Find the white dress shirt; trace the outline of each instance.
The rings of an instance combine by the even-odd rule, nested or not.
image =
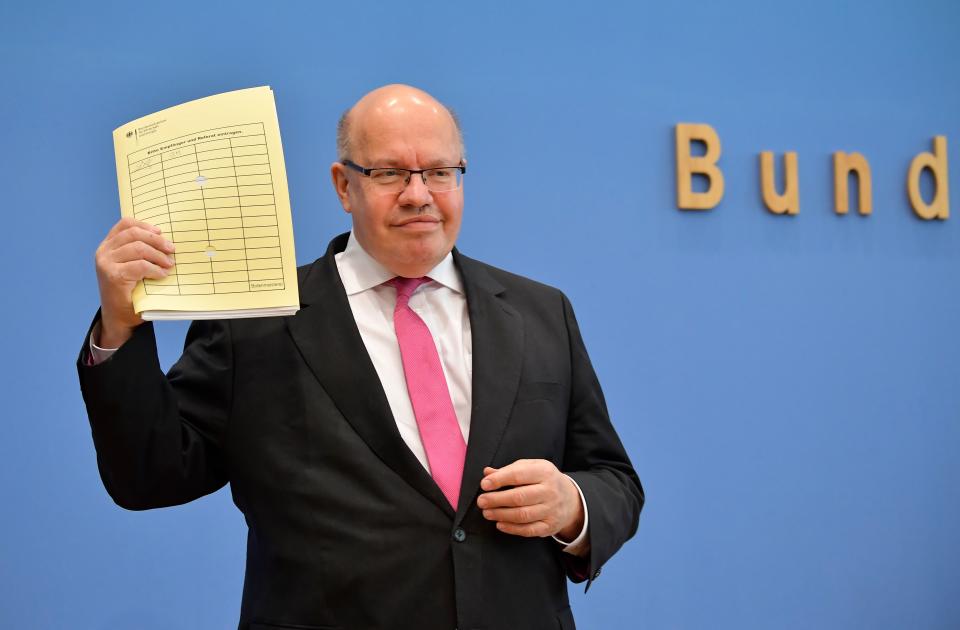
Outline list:
[[[407,389],[399,346],[394,327],[393,314],[396,301],[396,290],[385,283],[396,276],[367,253],[360,245],[351,231],[345,251],[335,254],[336,265],[361,337],[380,380],[400,435],[408,447],[429,473],[429,465]],[[465,442],[469,443],[472,397],[472,335],[465,293],[460,275],[453,262],[452,253],[448,255],[426,275],[432,280],[418,287],[409,300],[409,306],[426,324],[435,342],[459,426]],[[566,547],[562,550],[576,555],[583,547],[588,529],[587,505],[578,484],[570,478],[579,493],[584,511],[584,525],[576,539],[569,543],[553,537]],[[90,353],[95,364],[107,359],[116,350],[99,348],[93,341],[99,337],[99,324],[91,335]]]
[[[394,326],[396,290],[385,283],[396,276],[366,253],[351,233],[345,250],[334,257],[359,332],[381,382],[401,437],[429,473],[429,465],[407,388],[400,350]],[[472,338],[466,300],[461,279],[453,263],[453,256],[449,254],[426,275],[432,280],[418,287],[409,300],[409,306],[425,323],[430,331],[437,349],[459,426],[465,443],[469,441],[472,395]]]

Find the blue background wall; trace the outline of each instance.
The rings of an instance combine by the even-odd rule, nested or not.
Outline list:
[[[299,262],[311,261],[347,223],[327,182],[337,116],[364,92],[385,82],[413,82],[456,107],[465,126],[470,161],[462,251],[563,288],[572,298],[616,423],[649,493],[639,535],[615,557],[587,596],[571,588],[574,610],[582,628],[955,628],[960,626],[960,356],[958,279],[960,256],[960,6],[955,2],[858,2],[551,3],[318,3],[4,3],[0,9],[0,180],[5,228],[3,422],[0,443],[0,626],[7,628],[227,628],[237,622],[246,530],[226,491],[187,506],[139,514],[114,507],[100,485],[73,362],[97,301],[92,252],[119,214],[110,130],[126,121],[180,102],[236,88],[270,84],[276,92],[288,166]],[[672,129],[680,121],[711,123],[722,137],[727,191],[721,206],[705,214],[675,210]],[[950,138],[953,219],[923,223],[910,212],[904,188],[908,163],[938,133]],[[792,218],[772,216],[761,206],[757,154],[764,149],[799,152],[802,212]],[[874,168],[874,215],[833,215],[831,151],[861,150]],[[159,325],[162,362],[177,358],[185,325]]]

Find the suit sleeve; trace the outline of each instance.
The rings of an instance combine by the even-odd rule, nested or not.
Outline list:
[[[127,509],[138,510],[181,504],[215,491],[227,483],[228,477],[222,447],[232,400],[232,360],[229,323],[208,321],[193,323],[188,331],[183,355],[166,376],[160,369],[153,326],[150,322],[138,326],[133,336],[107,360],[97,365],[89,365],[86,359],[89,331],[77,363],[81,388],[91,427],[101,477],[107,491],[117,504]]]
[[[564,471],[574,479],[580,487],[590,514],[588,537],[590,542],[590,555],[582,559],[564,554],[568,576],[576,583],[588,579],[587,588],[599,576],[601,567],[636,531],[645,498],[642,485],[610,420],[601,388],[589,358],[570,303],[564,295],[563,308],[568,332],[571,364],[571,393],[564,460]]]

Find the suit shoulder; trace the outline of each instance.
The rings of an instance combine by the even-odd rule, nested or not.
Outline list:
[[[502,286],[508,293],[512,291],[528,295],[536,299],[553,300],[566,298],[564,294],[560,289],[533,279],[503,269],[465,256],[459,255],[462,270],[466,273],[485,273],[494,281]]]
[[[319,263],[321,259],[320,259],[301,265],[297,267],[298,286],[303,287],[307,279],[314,267]]]

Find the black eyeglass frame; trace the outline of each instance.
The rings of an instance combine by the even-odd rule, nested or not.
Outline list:
[[[410,179],[415,174],[419,174],[426,185],[424,173],[431,171],[447,169],[458,169],[463,176],[466,172],[466,166],[462,164],[451,166],[434,167],[427,169],[416,170],[394,167],[385,167],[369,168],[361,166],[349,160],[344,160],[340,163],[360,173],[365,176],[370,177],[373,171],[386,170],[392,170],[405,172],[410,175],[405,180],[405,184],[409,184]]]

